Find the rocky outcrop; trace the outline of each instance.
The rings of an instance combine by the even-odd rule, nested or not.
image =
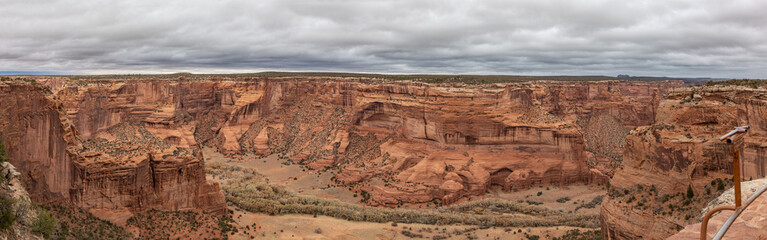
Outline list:
[[[470,195],[483,195],[488,188],[497,187],[509,190],[539,185],[582,183],[603,183],[612,170],[602,166],[615,160],[607,156],[615,152],[615,144],[599,145],[599,138],[622,139],[626,131],[596,131],[593,137],[585,139],[578,120],[598,116],[587,123],[589,129],[602,129],[602,125],[619,126],[626,129],[652,122],[660,96],[671,88],[683,86],[681,82],[667,81],[645,82],[597,81],[590,82],[540,81],[485,85],[433,84],[366,79],[305,77],[301,78],[211,78],[194,81],[183,79],[93,80],[69,81],[58,93],[68,116],[85,139],[92,139],[119,123],[140,124],[153,135],[174,146],[195,150],[207,146],[231,155],[278,155],[286,161],[304,165],[310,169],[331,171],[336,182],[370,193],[373,204],[393,206],[401,202],[416,203],[437,201],[452,203]]]
[[[746,239],[762,239],[767,238],[767,229],[763,228],[767,225],[767,196],[760,196],[745,209],[731,225],[724,236],[729,238]],[[713,216],[709,221],[707,231],[707,237],[712,238],[734,212],[732,211],[723,211],[718,214]],[[690,224],[678,233],[671,236],[667,239],[700,239],[701,223]],[[714,207],[722,205],[734,205],[734,190],[730,188],[717,198],[708,204],[707,208],[702,211],[701,216]],[[742,182],[743,191],[742,193],[744,201],[755,192],[767,184],[767,179],[759,179],[757,180]]]
[[[11,214],[13,219],[4,218],[3,221],[11,221],[3,223],[9,224],[8,229],[4,229],[0,234],[0,238],[5,239],[44,239],[40,233],[33,233],[33,227],[34,223],[37,219],[40,210],[31,202],[28,194],[18,177],[20,174],[13,165],[8,162],[2,162],[0,165],[0,173],[2,181],[0,181],[0,208],[9,211],[2,214]]]
[[[206,182],[201,155],[187,152],[156,139],[149,133],[133,129],[134,133],[141,133],[140,138],[125,129],[101,132],[97,137],[83,141],[74,126],[64,114],[64,108],[44,87],[34,84],[13,81],[0,83],[0,122],[0,137],[5,144],[8,156],[21,173],[21,179],[29,190],[31,198],[37,202],[69,202],[87,209],[145,210],[155,208],[165,210],[201,209],[216,213],[225,213],[224,199],[216,184]],[[118,129],[121,125],[114,125],[111,130]],[[139,139],[153,139],[143,141]]]
[[[98,134],[97,138],[84,142],[84,148],[78,153],[76,179],[72,192],[73,201],[88,209],[119,209],[123,208],[138,209],[149,209],[182,210],[197,209],[220,214],[226,212],[224,199],[216,183],[207,183],[201,153],[193,153],[184,148],[175,147],[152,135],[143,126],[120,123]]]
[[[70,200],[70,190],[74,179],[76,151],[80,147],[76,132],[73,127],[60,112],[61,105],[52,99],[50,95],[44,92],[42,87],[32,84],[15,81],[0,83],[0,112],[0,137],[5,144],[8,157],[21,173],[21,179],[29,190],[30,197],[37,201],[47,201],[55,199]]]
[[[763,89],[752,89],[744,87],[694,87],[674,90],[668,93],[659,104],[655,124],[637,128],[627,137],[623,159],[623,168],[617,171],[610,182],[612,187],[602,206],[601,215],[603,239],[658,239],[667,237],[679,231],[682,227],[697,221],[700,212],[710,200],[719,195],[724,187],[731,185],[732,169],[732,147],[719,141],[718,137],[737,126],[750,125],[751,129],[744,139],[743,154],[743,179],[760,178],[765,176],[764,142],[767,135],[767,126],[765,122],[767,110],[767,91]]]

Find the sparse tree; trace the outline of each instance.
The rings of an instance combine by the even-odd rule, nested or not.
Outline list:
[[[688,185],[687,193],[687,197],[688,199],[692,199],[694,196],[694,195],[691,185]]]

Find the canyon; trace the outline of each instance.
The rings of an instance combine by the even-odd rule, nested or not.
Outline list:
[[[659,105],[655,124],[634,129],[627,138],[623,156],[622,169],[618,170],[610,181],[612,187],[602,206],[601,217],[603,239],[636,239],[640,238],[657,239],[669,237],[686,226],[700,221],[701,211],[710,200],[719,196],[725,188],[717,185],[732,186],[732,146],[718,140],[719,136],[730,131],[735,126],[750,125],[751,129],[745,136],[742,148],[742,171],[744,180],[765,178],[765,138],[767,106],[764,89],[741,86],[714,85],[675,89],[667,93]],[[692,191],[693,197],[684,197],[686,191]]]
[[[489,192],[522,192],[533,188],[587,185],[597,191],[607,190],[599,215],[604,239],[665,238],[698,221],[701,209],[731,184],[731,147],[715,139],[735,126],[752,125],[744,145],[744,179],[764,177],[765,103],[765,90],[739,86],[686,86],[681,80],[632,81],[614,79],[586,81],[532,80],[474,84],[361,77],[296,76],[290,77],[246,77],[219,75],[163,75],[141,77],[37,77],[37,83],[13,81],[1,83],[0,134],[11,161],[21,172],[20,178],[34,201],[46,203],[69,202],[91,211],[199,210],[215,214],[226,214],[226,202],[217,182],[206,175],[206,160],[209,150],[233,160],[257,165],[260,159],[273,159],[284,166],[297,165],[296,174],[328,174],[332,186],[347,189],[362,198],[357,204],[379,207],[425,207],[457,204],[487,197]],[[684,197],[689,187],[695,197]]]
[[[666,81],[646,82],[598,81],[589,82],[543,81],[478,85],[454,84],[432,84],[360,78],[213,78],[187,81],[183,76],[176,79],[145,79],[131,80],[109,79],[68,81],[64,84],[52,85],[67,117],[83,139],[97,141],[114,136],[115,126],[130,124],[171,147],[180,148],[192,153],[206,146],[234,157],[277,155],[289,164],[300,164],[313,171],[331,171],[336,183],[370,195],[367,205],[380,206],[432,203],[447,204],[463,201],[468,196],[479,196],[494,187],[509,191],[540,185],[566,185],[574,183],[604,184],[614,169],[627,129],[651,123],[655,116],[654,109],[663,94],[672,88],[682,86],[681,82]]]

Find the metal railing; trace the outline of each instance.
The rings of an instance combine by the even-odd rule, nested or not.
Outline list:
[[[763,187],[748,198],[744,205],[741,204],[741,186],[740,151],[743,144],[743,137],[748,131],[750,127],[748,126],[744,126],[738,127],[719,138],[719,140],[733,145],[733,176],[735,205],[718,206],[706,213],[701,224],[700,235],[700,240],[707,240],[708,222],[712,215],[720,211],[727,210],[733,210],[735,211],[722,226],[714,237],[713,240],[718,240],[722,238],[736,218],[757,198],[764,192],[767,190],[767,185]]]
[[[766,190],[767,190],[767,185],[763,186],[760,190],[756,192],[750,197],[749,198],[742,207],[737,209],[728,219],[722,226],[714,237],[713,240],[718,240],[722,238],[736,218],[757,198]]]

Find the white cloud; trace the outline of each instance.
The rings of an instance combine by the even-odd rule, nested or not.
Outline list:
[[[0,0],[0,70],[51,71],[91,73],[127,72],[234,72],[268,70],[315,70],[407,73],[545,74],[608,75],[622,74],[668,76],[767,77],[767,16],[760,11],[767,8],[767,1],[750,0],[726,1],[619,1],[597,0],[515,1],[291,1],[284,0],[234,1],[46,1],[36,0],[22,1]]]

